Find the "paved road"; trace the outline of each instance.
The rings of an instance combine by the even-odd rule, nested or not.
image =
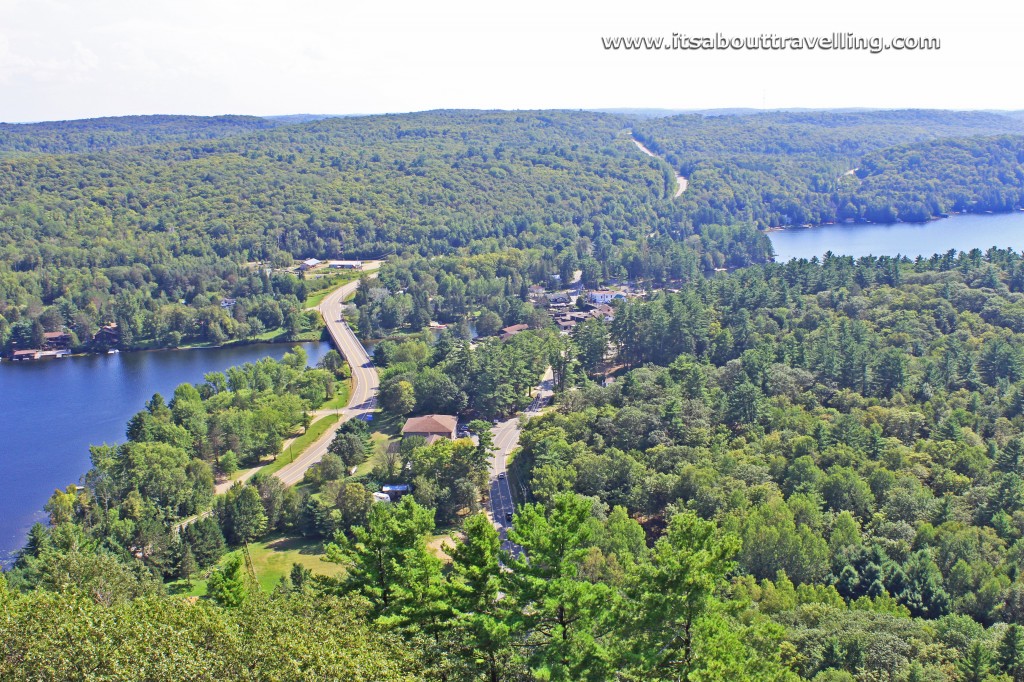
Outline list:
[[[300,483],[309,468],[321,460],[340,425],[349,419],[366,417],[376,409],[376,396],[379,383],[378,375],[365,349],[345,322],[342,315],[343,302],[358,287],[358,280],[344,285],[326,297],[317,308],[323,317],[335,347],[347,360],[352,370],[353,385],[348,405],[340,411],[341,417],[338,425],[327,430],[324,435],[293,461],[274,474],[288,486]],[[365,269],[376,269],[380,263],[366,264]]]
[[[506,472],[506,459],[508,454],[517,447],[521,430],[518,416],[496,424],[492,430],[494,443],[496,449],[491,461],[490,499],[491,503],[492,521],[498,529],[502,542],[502,548],[518,556],[521,551],[519,547],[507,539],[507,530],[512,524],[507,515],[514,513],[514,504],[509,482]],[[525,416],[535,416],[549,402],[553,392],[553,375],[550,366],[545,373],[534,399],[525,412]]]

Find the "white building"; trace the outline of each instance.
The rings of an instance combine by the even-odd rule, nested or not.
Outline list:
[[[589,301],[596,304],[607,304],[617,299],[622,299],[626,298],[626,295],[620,291],[606,290],[597,290],[589,292],[588,297]]]
[[[340,260],[328,260],[328,267],[336,269],[362,269],[362,261]]]
[[[299,268],[301,270],[309,270],[321,264],[320,260],[313,258],[304,260],[300,265]]]

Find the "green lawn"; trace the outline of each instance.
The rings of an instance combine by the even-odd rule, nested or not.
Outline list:
[[[282,577],[289,574],[294,563],[298,563],[309,569],[315,574],[330,576],[339,576],[345,572],[342,566],[324,561],[322,539],[298,537],[279,536],[248,545],[256,576],[262,590],[269,592],[275,588]],[[168,592],[175,595],[204,597],[207,593],[207,581],[205,577],[192,579],[192,586],[190,590],[184,581],[174,581],[167,584]],[[224,563],[228,557],[242,551],[236,550],[222,558],[220,564]],[[204,575],[212,572],[212,568],[203,571]]]
[[[341,286],[358,278],[361,271],[352,271],[324,278],[321,280],[307,280],[308,283],[315,283],[319,286],[315,292],[307,296],[305,303],[305,307],[309,309],[317,307],[323,300],[326,296]],[[321,288],[319,284],[325,284]]]
[[[297,438],[272,462],[261,469],[261,473],[270,475],[281,469],[285,465],[291,462],[316,441],[331,427],[339,421],[340,415],[332,414],[320,418],[312,423],[305,433]]]
[[[346,379],[341,381],[337,381],[335,385],[335,395],[330,399],[324,402],[318,409],[341,409],[347,406],[350,394],[351,379]]]

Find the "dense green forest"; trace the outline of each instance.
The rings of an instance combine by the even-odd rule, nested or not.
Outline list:
[[[842,220],[920,220],[952,211],[1009,210],[1021,205],[1021,122],[994,114],[925,111],[687,116],[654,119],[588,112],[441,112],[328,119],[295,123],[246,117],[138,117],[4,126],[0,137],[0,233],[0,346],[30,348],[43,332],[70,328],[77,348],[86,349],[99,326],[115,322],[128,332],[121,347],[168,346],[256,338],[274,331],[295,336],[310,327],[296,319],[307,291],[287,271],[303,258],[469,255],[520,249],[547,263],[528,278],[538,284],[570,245],[581,262],[591,256],[608,275],[655,252],[676,274],[769,261],[771,244],[758,228]],[[266,295],[296,297],[279,303],[282,315],[248,312],[266,305]],[[645,157],[630,143],[631,133],[667,160]],[[676,171],[689,177],[689,190],[674,199]],[[240,301],[231,312],[218,306],[224,297]]]
[[[742,117],[692,115],[639,121],[634,129],[636,137],[665,158],[674,170],[689,178],[690,187],[681,198],[696,230],[703,225],[746,219],[761,228],[826,223],[845,220],[883,222],[927,220],[950,212],[1003,211],[1021,207],[1022,121],[997,114],[925,111],[852,112],[758,113]]]
[[[1024,673],[1024,616],[1020,567],[1024,510],[1024,258],[996,249],[909,260],[840,257],[758,266],[616,304],[614,321],[592,320],[568,337],[541,329],[471,347],[455,335],[405,334],[378,346],[385,411],[480,410],[512,382],[500,368],[527,372],[523,385],[537,380],[530,363],[551,362],[560,381],[554,409],[526,422],[512,470],[528,491],[509,535],[525,552],[509,556],[480,510],[490,446],[488,422],[469,423],[480,441],[405,442],[364,474],[348,475],[371,452],[366,425],[349,421],[301,488],[284,488],[273,478],[259,477],[219,499],[215,513],[173,534],[170,529],[206,495],[219,435],[223,404],[237,405],[259,383],[270,399],[280,387],[329,374],[327,370],[298,370],[300,358],[259,365],[178,390],[166,407],[157,398],[131,422],[128,445],[97,450],[83,490],[56,493],[49,506],[52,528],[36,527],[2,592],[8,629],[39,603],[85,601],[66,626],[83,637],[119,636],[115,618],[126,609],[188,638],[196,636],[180,609],[199,608],[203,618],[243,639],[259,635],[235,620],[251,610],[324,613],[318,626],[333,622],[337,600],[354,600],[346,616],[389,645],[383,657],[402,674],[433,679],[776,679],[1009,680]],[[160,595],[162,580],[215,564],[227,547],[282,531],[324,537],[330,558],[346,568],[341,578],[313,577],[299,569],[271,596],[249,591],[239,563],[221,565],[210,580],[213,603],[192,607]],[[387,482],[413,482],[414,494],[395,504],[373,504],[370,492]],[[425,546],[438,524],[461,527],[444,563]],[[39,645],[22,636],[8,641],[5,662],[39,654]],[[53,644],[60,665],[86,665],[85,654]],[[252,652],[217,650],[202,655],[235,666]],[[86,635],[80,617],[104,623]],[[617,371],[607,388],[590,380]],[[178,451],[178,470],[164,460]]]
[[[120,147],[149,145],[158,143],[206,140],[270,129],[281,123],[259,117],[245,116],[228,116],[210,117],[166,116],[136,116],[21,124],[0,124],[0,157],[16,154],[61,154],[106,151]]]
[[[56,491],[12,568],[0,577],[0,679],[248,679],[984,681],[1024,679],[1024,256],[997,249],[911,259],[841,257],[773,263],[763,227],[837,220],[921,220],[951,211],[1010,210],[1022,206],[1024,126],[1008,116],[947,112],[790,113],[652,118],[581,112],[443,112],[265,124],[249,119],[118,122],[92,149],[87,125],[43,124],[35,148],[11,137],[0,175],[0,336],[20,348],[65,325],[83,346],[99,324],[117,322],[124,344],[159,345],[252,338],[270,330],[315,334],[319,320],[303,304],[324,282],[289,271],[298,257],[387,257],[376,278],[364,276],[346,315],[361,337],[373,340],[381,380],[376,423],[345,421],[322,459],[296,487],[261,473],[214,496],[214,478],[277,457],[284,437],[303,431],[347,371],[337,352],[312,369],[301,351],[230,370],[153,399],[128,423],[123,444],[96,447],[81,486]],[[554,373],[554,406],[526,421],[509,469],[519,502],[506,546],[486,515],[492,421],[518,413],[549,366]],[[255,586],[241,548],[279,535],[314,539],[339,572],[321,576],[298,564],[270,593]],[[635,294],[561,335],[537,289],[562,290],[577,278],[588,289],[628,279]],[[405,416],[456,413],[470,437],[428,443],[414,436],[383,447],[374,428],[399,429]],[[168,595],[167,582],[206,579],[205,599]],[[412,493],[392,503],[373,502],[387,484],[409,484]],[[674,199],[676,172],[689,177],[688,191]],[[631,136],[664,158],[642,155]]]

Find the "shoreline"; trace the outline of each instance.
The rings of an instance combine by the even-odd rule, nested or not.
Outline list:
[[[59,355],[48,355],[29,360],[13,360],[7,357],[0,358],[0,364],[32,364],[59,359],[101,356],[110,354],[156,352],[168,352],[202,350],[213,350],[262,344],[292,344],[315,343],[331,343],[322,332],[317,338],[283,339],[276,337],[269,339],[241,339],[229,341],[221,344],[202,344],[175,346],[137,347],[110,349],[117,352],[104,351],[66,352]]]

